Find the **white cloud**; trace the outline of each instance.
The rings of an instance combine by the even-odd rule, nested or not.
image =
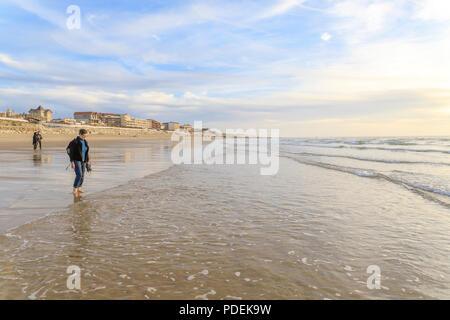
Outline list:
[[[9,55],[2,53],[0,53],[0,63],[1,63],[11,68],[19,70],[28,71],[41,71],[43,68],[42,64],[37,62],[29,61],[23,62],[25,61],[19,61],[10,57]]]
[[[432,20],[441,21],[445,21],[450,20],[450,0],[421,0],[416,3],[416,10],[414,18],[420,19],[428,21]]]
[[[400,0],[395,1],[379,0],[346,0],[338,2],[327,11],[331,15],[340,19],[334,25],[335,30],[343,34],[348,39],[352,41],[357,41],[369,35],[383,31],[394,24],[401,16],[405,14],[403,5],[404,1]]]
[[[7,66],[15,68],[20,69],[22,68],[22,64],[19,62],[14,60],[7,55],[5,54],[0,54],[0,63],[2,63]]]
[[[54,28],[41,39],[53,47],[47,51],[37,50],[15,56],[4,50],[0,55],[0,79],[5,85],[0,90],[0,104],[5,105],[34,105],[40,103],[57,107],[62,113],[81,106],[101,111],[128,110],[138,116],[149,114],[161,120],[201,119],[210,115],[227,119],[230,123],[242,126],[248,119],[260,125],[270,118],[271,124],[291,128],[299,125],[292,119],[298,119],[313,132],[332,132],[326,124],[333,124],[333,130],[341,130],[348,126],[363,131],[364,117],[392,117],[395,124],[415,110],[448,110],[450,83],[450,53],[449,34],[440,29],[434,34],[420,28],[424,21],[446,21],[449,10],[438,10],[437,1],[428,0],[414,4],[405,0],[337,0],[320,2],[330,5],[325,14],[314,12],[314,18],[299,26],[313,26],[304,35],[316,35],[312,47],[300,41],[298,46],[278,33],[283,27],[283,21],[257,21],[293,12],[305,1],[278,1],[272,6],[257,1],[227,2],[221,7],[199,0],[194,3],[150,13],[130,13],[120,20],[121,13],[108,12],[106,17],[97,12],[87,13],[88,23],[78,32],[70,33],[64,28]],[[35,1],[13,0],[27,10],[55,24],[60,20],[52,11],[37,5]],[[398,22],[413,25],[419,33],[406,31]],[[160,69],[151,63],[170,64],[174,68]],[[332,38],[336,46],[317,45]],[[64,50],[71,51],[70,55],[57,55]],[[87,54],[97,59],[84,59]],[[297,38],[304,37],[300,30]],[[286,40],[291,45],[283,47]]]
[[[42,19],[47,21],[55,25],[63,28],[66,26],[66,22],[67,16],[64,15],[65,11],[58,11],[50,9],[40,4],[35,0],[6,0],[16,5],[25,10],[36,15]]]
[[[328,41],[333,37],[328,33],[326,32],[321,35],[321,39],[324,41]]]
[[[289,11],[307,1],[305,0],[279,0],[276,4],[265,10],[257,16],[257,19],[264,19],[269,18],[287,13]]]

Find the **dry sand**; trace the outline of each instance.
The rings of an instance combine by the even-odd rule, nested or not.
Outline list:
[[[166,140],[171,138],[171,132],[145,129],[122,128],[114,127],[103,127],[83,125],[77,126],[54,125],[26,123],[14,121],[0,120],[0,149],[18,147],[32,147],[32,138],[35,131],[40,130],[43,137],[43,147],[47,146],[52,147],[66,147],[70,141],[77,136],[78,132],[82,128],[87,129],[89,134],[87,140],[94,146],[100,143],[135,140]]]

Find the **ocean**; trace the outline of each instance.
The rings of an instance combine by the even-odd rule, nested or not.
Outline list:
[[[279,170],[276,175],[262,176],[259,165],[173,165],[170,160],[171,143],[155,141],[134,141],[115,145],[113,154],[106,145],[93,150],[94,173],[86,178],[87,195],[73,200],[70,184],[73,173],[65,170],[67,156],[57,148],[42,151],[39,155],[21,148],[2,152],[0,159],[2,204],[0,208],[3,231],[0,237],[0,299],[348,299],[450,299],[450,137],[379,138],[281,139]],[[80,289],[68,288],[68,266],[77,266],[81,271]]]

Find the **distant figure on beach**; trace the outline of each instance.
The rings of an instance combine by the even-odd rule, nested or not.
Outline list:
[[[81,188],[83,183],[86,170],[90,172],[91,164],[89,158],[89,148],[88,144],[86,140],[87,134],[87,130],[83,129],[79,129],[79,136],[70,142],[67,148],[67,151],[69,155],[72,169],[74,169],[76,176],[74,181],[73,190],[73,195],[78,195],[85,192]]]
[[[38,145],[39,145],[39,148],[42,149],[42,144],[41,142],[43,138],[39,130],[35,132],[34,131],[33,138],[33,142],[34,150],[36,150]]]

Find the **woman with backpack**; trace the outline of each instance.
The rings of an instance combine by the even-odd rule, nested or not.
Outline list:
[[[84,181],[85,172],[91,170],[91,164],[89,160],[89,146],[86,140],[87,134],[87,130],[80,128],[78,137],[71,141],[68,146],[66,150],[69,155],[72,169],[74,169],[76,176],[74,181],[73,190],[73,195],[78,195],[85,192],[81,188]]]

